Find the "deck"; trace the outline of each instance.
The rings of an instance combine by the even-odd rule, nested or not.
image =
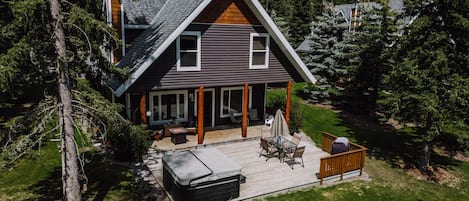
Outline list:
[[[233,130],[230,134],[227,130],[221,131],[211,131],[215,133],[206,132],[205,144],[197,146],[196,135],[192,141],[189,136],[189,141],[184,144],[175,145],[168,141],[163,140],[154,143],[145,161],[154,176],[161,185],[162,183],[162,167],[161,158],[163,154],[169,150],[169,152],[178,151],[178,149],[194,149],[202,146],[215,147],[228,157],[240,164],[242,168],[241,172],[246,178],[246,183],[240,184],[240,197],[234,200],[248,200],[278,193],[286,192],[315,185],[319,185],[318,175],[320,167],[320,158],[329,155],[316,146],[309,138],[303,134],[302,139],[299,146],[307,146],[303,155],[304,163],[304,167],[296,163],[293,170],[287,163],[281,163],[278,158],[272,158],[267,161],[264,156],[259,157],[259,141],[260,129],[262,126],[248,128],[248,139],[242,139],[240,132]],[[324,181],[327,183],[339,179],[332,177]],[[345,175],[345,178],[358,175],[357,171],[351,174]],[[227,139],[234,140],[226,143]],[[222,132],[225,132],[223,136]]]
[[[197,135],[187,135],[186,137],[188,141],[185,143],[175,145],[171,141],[170,137],[166,137],[159,141],[154,141],[151,147],[161,151],[166,151],[186,149],[193,148],[193,147],[217,144],[236,141],[243,141],[252,139],[260,137],[261,129],[264,125],[259,125],[257,126],[249,126],[247,130],[247,137],[243,138],[241,135],[241,128],[232,128],[209,131],[205,132],[204,144],[198,145]]]

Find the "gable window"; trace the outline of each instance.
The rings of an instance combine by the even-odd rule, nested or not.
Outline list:
[[[179,122],[187,121],[188,105],[188,96],[187,90],[182,90],[178,91],[167,91],[151,92],[149,93],[150,97],[150,107],[151,111],[150,122],[152,125],[159,124],[176,121]]]
[[[201,67],[201,33],[193,31],[186,31],[181,34],[176,41],[176,47],[177,51],[176,55],[177,63],[177,71],[200,71]]]
[[[221,91],[221,117],[229,117],[231,112],[235,115],[233,116],[238,116],[242,115],[242,110],[244,95],[243,90],[244,92],[244,87],[230,87],[228,88],[222,88]],[[248,103],[248,107],[251,108],[252,87],[249,87],[249,89],[248,96],[249,94]]]
[[[269,50],[270,36],[266,33],[251,33],[250,38],[250,64],[249,68],[252,69],[264,69],[268,68],[269,54]]]

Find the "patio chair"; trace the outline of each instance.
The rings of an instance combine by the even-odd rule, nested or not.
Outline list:
[[[261,127],[261,138],[265,138],[263,139],[270,137],[272,137],[271,128],[267,127],[263,127],[262,129]]]
[[[274,146],[269,144],[267,140],[262,138],[260,138],[261,144],[261,148],[262,148],[260,153],[259,154],[259,158],[260,156],[264,156],[266,157],[266,161],[271,158],[275,156],[275,153],[278,153],[278,149]]]
[[[236,124],[241,124],[242,120],[242,117],[235,116],[233,111],[231,111],[229,112],[230,116],[231,123]]]
[[[271,127],[274,120],[274,117],[271,115],[266,115],[265,122],[265,126],[270,127]]]
[[[302,157],[305,150],[305,147],[303,146],[301,147],[297,147],[294,152],[285,154],[285,158],[286,158],[290,159],[289,164],[292,169],[294,169],[293,166],[296,162],[295,158],[301,158],[301,164],[303,168],[304,166],[303,158]]]
[[[249,110],[249,119],[252,121],[259,121],[258,113],[256,108],[251,108],[253,109]]]
[[[298,146],[298,144],[299,144],[301,140],[301,136],[297,133],[294,133],[294,134],[291,141]]]

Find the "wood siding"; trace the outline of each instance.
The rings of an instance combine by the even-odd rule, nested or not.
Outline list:
[[[262,25],[261,24],[243,0],[218,0],[214,1],[204,9],[204,11],[193,21],[196,22],[207,23],[230,24],[258,25]]]
[[[269,69],[249,69],[249,63],[250,33],[256,32],[261,33],[266,32],[264,28],[255,26],[228,25],[214,24],[192,24],[185,31],[201,31],[202,35],[201,56],[201,71],[194,71],[178,72],[176,65],[176,47],[175,42],[160,56],[129,89],[130,92],[134,91],[149,90],[176,89],[193,88],[202,85],[206,88],[224,86],[239,86],[245,83],[251,84],[278,83],[290,81],[304,81],[274,41],[270,40],[269,65]]]
[[[111,5],[112,21],[112,25],[114,29],[116,29],[120,39],[121,37],[122,39],[121,12],[121,7],[120,0],[111,0]],[[120,45],[119,48],[118,48],[113,52],[114,58],[113,62],[116,63],[121,59],[122,55],[122,51]]]

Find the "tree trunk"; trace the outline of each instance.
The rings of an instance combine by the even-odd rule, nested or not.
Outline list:
[[[59,112],[61,131],[61,142],[62,176],[63,199],[67,201],[77,201],[81,200],[80,187],[78,176],[78,155],[76,146],[74,140],[74,130],[72,116],[72,100],[70,87],[69,72],[66,59],[66,54],[65,37],[62,25],[62,17],[60,13],[61,8],[58,0],[50,0],[51,7],[50,8],[51,14],[54,21],[54,33],[55,45],[57,56],[57,64],[56,64],[58,84],[58,91],[59,93],[61,106]]]
[[[422,170],[427,170],[429,166],[430,158],[430,153],[431,142],[427,140],[425,140],[424,144],[423,142],[422,150],[419,163],[419,169]]]

